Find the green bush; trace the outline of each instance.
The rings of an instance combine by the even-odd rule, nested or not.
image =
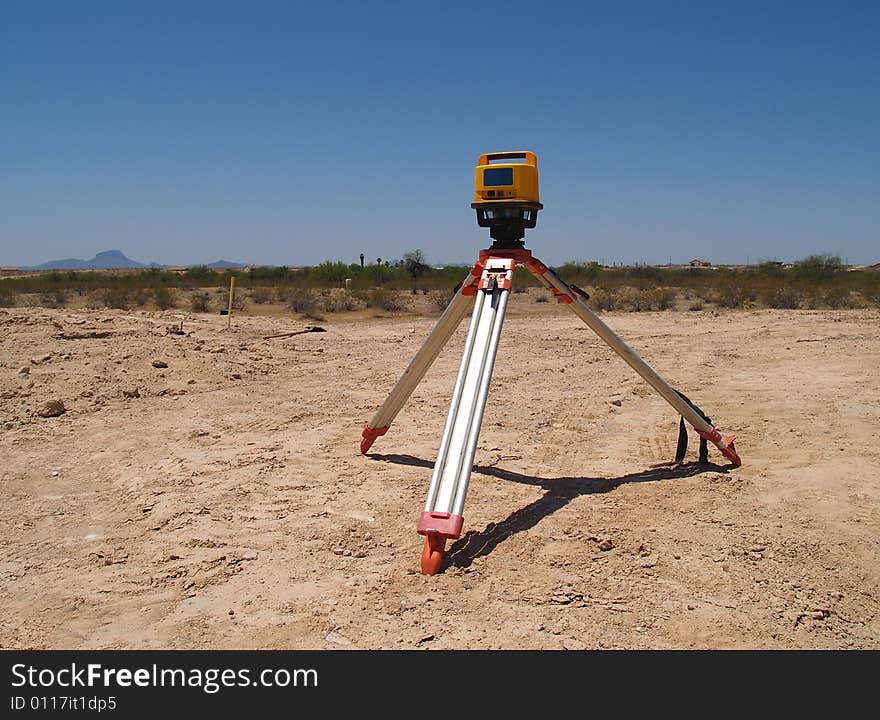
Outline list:
[[[823,254],[809,256],[794,263],[792,269],[793,278],[809,282],[828,282],[842,269],[842,262],[839,255]]]

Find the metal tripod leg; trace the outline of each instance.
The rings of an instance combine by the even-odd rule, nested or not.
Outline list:
[[[463,319],[472,303],[476,278],[472,273],[462,284],[425,341],[387,397],[383,404],[363,429],[360,451],[366,453],[377,437],[384,435],[392,422]]]
[[[700,436],[714,443],[721,453],[736,466],[741,466],[741,461],[733,445],[735,435],[724,439],[719,431],[702,417],[625,342],[617,335],[592,311],[564,281],[539,261],[533,259],[523,264],[531,273],[561,301],[570,305],[572,310],[607,344],[619,355],[685,419],[692,425]]]
[[[418,532],[426,537],[421,566],[424,574],[435,574],[439,569],[447,539],[459,537],[463,521],[462,514],[500,336],[510,291],[515,262],[511,259],[490,257],[485,262],[478,287],[474,310],[425,506],[418,525]]]

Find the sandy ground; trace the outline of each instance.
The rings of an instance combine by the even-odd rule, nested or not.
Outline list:
[[[736,432],[744,467],[732,470],[712,448],[713,465],[659,466],[674,455],[678,418],[641,380],[566,309],[517,293],[511,301],[465,511],[465,535],[451,546],[445,573],[429,578],[418,573],[422,539],[416,532],[465,333],[461,329],[370,457],[358,454],[361,431],[433,324],[429,317],[329,316],[326,333],[263,341],[264,334],[301,328],[308,322],[294,317],[237,317],[230,333],[222,316],[38,309],[0,310],[0,599],[0,646],[21,648],[876,648],[880,645],[880,449],[880,342],[877,311],[785,311],[606,314],[604,318],[671,382],[701,405],[723,432]],[[65,414],[44,419],[36,412],[54,397],[65,402]],[[186,336],[164,334],[175,317],[183,317]]]

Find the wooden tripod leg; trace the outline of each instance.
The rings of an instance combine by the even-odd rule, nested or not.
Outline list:
[[[583,301],[574,290],[551,270],[537,259],[533,258],[524,264],[531,273],[564,304],[568,304],[571,308],[604,342],[630,365],[638,374],[686,420],[692,425],[700,436],[714,443],[722,454],[729,459],[734,466],[741,466],[741,461],[733,445],[735,435],[724,439],[720,432],[702,417],[655,371],[625,342],[604,323]]]
[[[383,404],[363,429],[360,450],[364,454],[369,450],[376,438],[385,434],[393,421],[438,355],[462,321],[473,302],[475,277],[471,274],[462,284],[425,341],[387,397]]]

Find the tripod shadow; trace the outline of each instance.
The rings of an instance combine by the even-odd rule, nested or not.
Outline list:
[[[470,530],[457,540],[447,549],[443,567],[454,566],[462,568],[470,566],[476,558],[490,554],[498,545],[517,533],[531,529],[543,519],[564,507],[574,499],[581,496],[611,492],[622,485],[630,483],[652,482],[691,477],[707,472],[727,472],[727,467],[713,464],[692,462],[680,465],[658,465],[645,470],[613,478],[573,477],[543,478],[522,474],[492,466],[474,466],[472,471],[504,480],[539,487],[545,490],[542,496],[526,506],[514,511],[500,523],[489,523],[482,531]],[[370,454],[370,459],[397,464],[429,468],[433,468],[434,463],[411,455],[387,454]]]

